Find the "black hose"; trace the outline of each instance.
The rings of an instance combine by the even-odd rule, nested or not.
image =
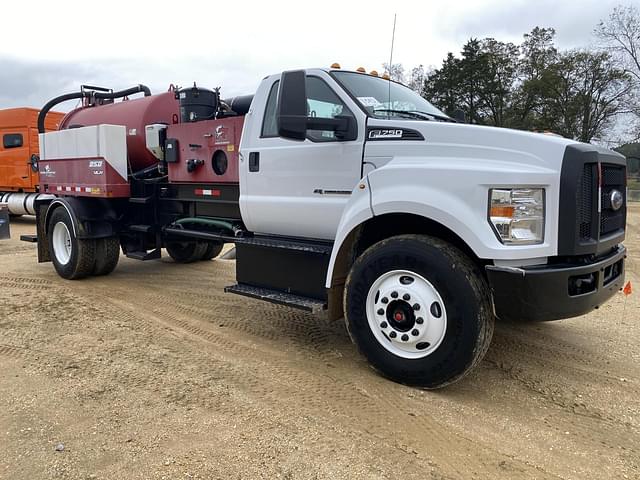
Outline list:
[[[120,98],[137,93],[143,92],[145,97],[151,95],[151,90],[146,86],[141,84],[124,90],[113,92],[90,92],[95,98],[106,99],[111,99]]]
[[[116,92],[106,92],[84,91],[76,92],[62,95],[47,102],[39,112],[37,124],[39,133],[45,133],[45,118],[49,111],[56,105],[63,102],[74,99],[86,98],[113,99],[120,98],[137,93],[143,92],[145,97],[152,95],[150,90],[146,85],[140,85]]]
[[[77,99],[83,98],[87,96],[88,92],[76,92],[63,95],[56,97],[45,104],[39,113],[37,122],[38,128],[38,133],[45,133],[45,119],[47,115],[51,108],[58,104],[68,100]]]

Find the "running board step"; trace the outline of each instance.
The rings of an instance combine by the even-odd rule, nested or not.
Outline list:
[[[154,226],[148,225],[138,224],[140,225],[129,225],[127,228],[128,230],[133,232],[148,233],[152,231]]]
[[[148,197],[130,197],[129,200],[130,203],[141,204],[150,204],[154,201],[154,197],[150,196]]]
[[[135,251],[127,252],[126,255],[129,258],[146,261],[147,260],[153,260],[161,258],[161,249],[155,249],[149,252],[145,251]]]
[[[318,313],[328,308],[326,302],[312,298],[292,294],[276,290],[274,290],[242,284],[235,284],[237,285],[228,286],[223,289],[227,293],[231,293],[262,300],[272,303],[286,306],[302,310],[313,313]]]
[[[37,235],[27,234],[25,234],[20,236],[20,240],[26,242],[32,243],[36,243],[38,242],[38,238]]]

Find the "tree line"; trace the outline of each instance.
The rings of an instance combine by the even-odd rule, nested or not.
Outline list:
[[[638,140],[640,136],[640,13],[634,5],[616,7],[608,18],[600,22],[594,30],[595,46],[561,51],[555,44],[555,32],[553,28],[537,27],[523,36],[523,40],[519,45],[490,38],[471,38],[463,46],[459,55],[449,52],[438,68],[426,69],[421,65],[406,73],[402,65],[384,65],[386,73],[394,79],[405,83],[449,115],[460,109],[464,110],[468,122],[477,124],[537,131],[549,131],[584,142],[600,142],[613,141],[619,144]]]

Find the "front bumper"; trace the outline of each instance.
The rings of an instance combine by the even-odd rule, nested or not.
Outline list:
[[[567,264],[535,266],[518,268],[494,266],[490,265],[486,267],[489,282],[492,290],[496,314],[498,318],[512,320],[537,321],[553,320],[577,316],[588,312],[605,302],[624,286],[624,260],[626,256],[626,248],[619,244],[611,253],[591,263],[583,264]]]

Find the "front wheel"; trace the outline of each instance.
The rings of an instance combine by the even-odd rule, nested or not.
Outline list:
[[[439,388],[458,380],[478,364],[488,349],[493,331],[494,320],[489,289],[482,273],[468,257],[455,247],[439,239],[423,235],[400,235],[374,244],[357,259],[347,279],[344,302],[346,323],[351,338],[373,366],[386,377],[401,383],[428,388]]]

